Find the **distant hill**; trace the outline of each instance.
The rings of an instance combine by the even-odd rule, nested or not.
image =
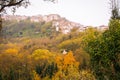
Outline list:
[[[43,15],[45,16],[41,15],[31,16],[27,16],[13,15],[7,15],[3,16],[3,19],[6,21],[17,21],[18,25],[21,21],[26,21],[27,20],[31,22],[32,23],[46,23],[51,22],[51,26],[55,28],[55,30],[61,32],[65,34],[69,33],[71,30],[71,29],[75,28],[75,27],[79,29],[79,31],[83,31],[89,27],[87,26],[85,26],[79,23],[74,22],[70,21],[65,18],[60,16],[61,15],[55,14],[51,14],[49,15]],[[100,30],[104,30],[108,29],[108,27],[103,25],[102,26],[96,27],[94,27]],[[39,31],[35,32],[38,33],[39,33]]]
[[[10,20],[8,21],[15,20],[19,22],[23,20],[30,20],[32,22],[51,22],[52,20],[52,26],[55,26],[57,31],[61,30],[62,32],[66,34],[66,33],[70,32],[70,31],[73,27],[77,27],[82,29],[81,30],[83,29],[84,31],[85,26],[81,25],[81,24],[70,21],[65,18],[60,16],[61,15],[55,14],[49,14],[51,15],[47,15],[41,16],[43,15],[31,16],[27,16],[13,15],[7,15],[3,16],[4,21],[5,20]]]

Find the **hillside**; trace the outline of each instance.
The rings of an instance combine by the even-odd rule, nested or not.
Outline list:
[[[50,80],[54,79],[54,80],[58,78],[58,80],[66,79],[67,80],[71,79],[72,80],[78,80],[82,77],[88,79],[86,78],[91,78],[91,80],[94,80],[94,76],[91,71],[88,70],[83,70],[88,67],[89,70],[89,64],[90,59],[88,54],[81,48],[83,37],[87,36],[85,35],[87,34],[82,31],[81,33],[79,30],[80,26],[76,23],[69,21],[66,19],[61,17],[57,18],[58,17],[55,18],[43,20],[42,19],[44,18],[38,18],[42,21],[37,21],[37,20],[30,17],[22,16],[4,16],[3,29],[2,28],[3,37],[4,37],[3,41],[0,45],[0,78],[8,80],[11,78],[14,78],[14,80],[18,80],[16,79],[23,80]],[[7,59],[7,63],[5,62]],[[87,75],[87,77],[83,76]],[[40,79],[36,79],[36,77],[38,78]],[[82,73],[86,72],[85,73],[85,74]]]
[[[60,79],[70,80],[68,79],[75,80],[79,80],[81,79],[86,80],[90,79],[91,80],[95,80],[96,76],[94,74],[92,68],[91,70],[91,65],[97,64],[95,65],[101,66],[101,64],[98,64],[100,57],[103,57],[103,60],[107,58],[107,57],[110,59],[112,56],[109,57],[103,53],[109,53],[109,50],[110,50],[114,51],[110,48],[115,46],[110,42],[116,43],[116,39],[118,39],[120,27],[117,20],[110,25],[109,30],[107,26],[102,25],[98,27],[84,26],[78,23],[72,22],[58,15],[54,14],[55,15],[39,16],[31,16],[33,17],[27,16],[12,16],[8,15],[3,17],[4,20],[3,25],[2,34],[3,32],[3,41],[0,45],[0,52],[1,50],[0,59],[1,66],[4,66],[5,68],[0,67],[1,72],[0,76],[2,74],[4,79],[7,74],[6,80],[13,77],[16,79],[27,80],[31,79],[31,80],[37,77],[43,80],[48,80],[55,79],[62,80]],[[109,71],[105,71],[107,67],[103,67],[103,71],[100,66],[100,73],[108,72]],[[110,71],[108,75],[107,73],[107,76],[112,75],[111,73],[113,68],[111,66],[112,62],[110,65],[108,64],[112,69]],[[97,69],[98,67],[93,65],[93,69]],[[4,64],[4,63],[6,60],[10,62],[6,64]],[[114,24],[118,28],[114,30]],[[114,36],[115,39],[110,38]],[[29,77],[27,77],[23,75],[27,75]],[[24,67],[19,67],[21,65]],[[91,61],[95,63],[91,63],[91,62]],[[98,61],[97,63],[94,61]],[[119,61],[117,61],[118,65]],[[119,51],[119,46],[118,49]],[[96,54],[97,51],[97,56]],[[107,62],[102,62],[105,63]],[[20,64],[19,66],[17,65]],[[13,65],[12,67],[10,66]],[[17,76],[12,76],[15,75]],[[112,36],[111,35],[112,32]]]
[[[51,25],[52,26],[54,26],[55,30],[58,31],[59,31],[65,34],[69,33],[71,29],[75,27],[79,29],[79,31],[83,31],[89,27],[90,26],[85,26],[82,24],[70,21],[64,17],[59,16],[61,15],[55,14],[50,14],[48,15],[41,15],[31,16],[27,16],[13,15],[7,15],[3,16],[3,18],[6,22],[6,20],[9,21],[7,20],[12,21],[13,21],[13,20],[18,22],[19,24],[20,21],[24,21],[28,20],[33,23],[40,23],[44,22],[45,23],[52,22]],[[100,26],[94,26],[94,28],[95,28],[102,31],[103,30],[107,30],[108,28],[109,27],[101,24]]]
[[[81,30],[84,30],[86,28],[84,26],[78,23],[73,22],[68,20],[67,19],[56,14],[49,14],[51,15],[47,15],[43,16],[42,15],[32,16],[25,16],[13,15],[9,15],[3,16],[3,18],[6,22],[6,20],[13,21],[13,20],[18,22],[19,24],[19,22],[24,20],[24,21],[28,20],[33,23],[39,23],[44,22],[45,23],[52,22],[52,25],[50,26],[54,26],[56,31],[59,31],[65,34],[69,32],[70,32],[70,31],[73,27],[77,27]]]

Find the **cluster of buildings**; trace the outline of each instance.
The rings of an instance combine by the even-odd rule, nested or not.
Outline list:
[[[66,34],[71,31],[72,28],[76,27],[80,30],[78,31],[82,31],[81,32],[87,29],[89,27],[87,26],[81,25],[81,24],[70,21],[65,18],[60,16],[57,14],[49,14],[51,15],[47,15],[41,16],[43,15],[31,16],[27,16],[13,15],[6,15],[2,17],[4,20],[15,20],[19,22],[19,21],[28,19],[33,22],[48,22],[52,21],[52,25],[56,28],[56,31],[60,31],[65,34]],[[108,28],[108,26],[100,25],[102,26],[97,27],[93,27],[101,31],[107,30]]]

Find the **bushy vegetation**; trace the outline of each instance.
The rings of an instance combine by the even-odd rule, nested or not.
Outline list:
[[[28,18],[27,20],[23,20],[19,21],[19,22],[15,20],[11,21],[7,20],[9,21],[4,21],[3,26],[4,26],[2,30],[2,32],[4,36],[5,37],[9,38],[13,38],[14,36],[14,38],[19,37],[46,37],[50,36],[52,39],[52,35],[53,36],[58,33],[55,31],[55,27],[53,25],[52,27],[52,22],[44,23],[46,22],[38,22],[40,23],[36,22],[31,22]]]
[[[120,49],[120,21],[116,19],[112,19],[109,24],[109,30],[104,31],[106,32],[101,32],[96,29],[91,27],[82,32],[79,32],[77,28],[73,28],[68,34],[63,34],[60,32],[55,31],[55,27],[53,25],[52,27],[52,22],[44,23],[46,22],[37,23],[39,22],[30,22],[29,19],[28,20],[20,21],[19,23],[16,21],[6,21],[3,28],[3,34],[4,38],[1,44],[0,45],[0,80],[119,80],[120,78],[120,53],[119,55]],[[65,51],[68,53],[64,54],[63,55],[63,51]]]
[[[87,36],[84,41],[85,41],[85,47],[86,51],[90,54],[91,60],[91,67],[95,75],[97,80],[119,80],[120,78],[120,51],[119,53],[120,47],[120,21],[116,19],[112,19],[109,24],[109,30],[105,31],[103,34],[99,35],[95,35],[95,31],[91,36],[91,38],[87,38]]]
[[[55,27],[53,25],[52,27],[52,22],[46,22],[48,23],[42,22],[40,23],[36,22],[32,22],[28,19],[29,20],[19,21],[21,22],[13,21],[5,21],[3,25],[4,26],[2,31],[4,40],[3,41],[0,45],[0,52],[1,50],[0,59],[0,80],[71,80],[69,79],[74,80],[85,79],[94,80],[95,78],[90,69],[90,56],[83,50],[82,45],[82,40],[84,35],[86,35],[82,32],[79,32],[77,28],[73,28],[70,33],[66,34],[64,34],[60,32],[55,31]],[[67,53],[68,54],[63,54],[64,49]]]

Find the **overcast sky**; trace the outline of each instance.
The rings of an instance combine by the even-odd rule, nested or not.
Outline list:
[[[29,16],[41,14],[42,15],[54,14],[58,14],[63,17],[66,17],[68,20],[80,23],[80,24],[92,26],[107,25],[108,25],[108,23],[111,13],[110,15],[109,0],[58,0],[58,2],[54,4],[55,3],[45,2],[41,0],[30,0],[31,4],[28,8],[24,9],[25,8],[20,8],[16,11],[15,16],[16,14],[19,15],[29,15]]]

